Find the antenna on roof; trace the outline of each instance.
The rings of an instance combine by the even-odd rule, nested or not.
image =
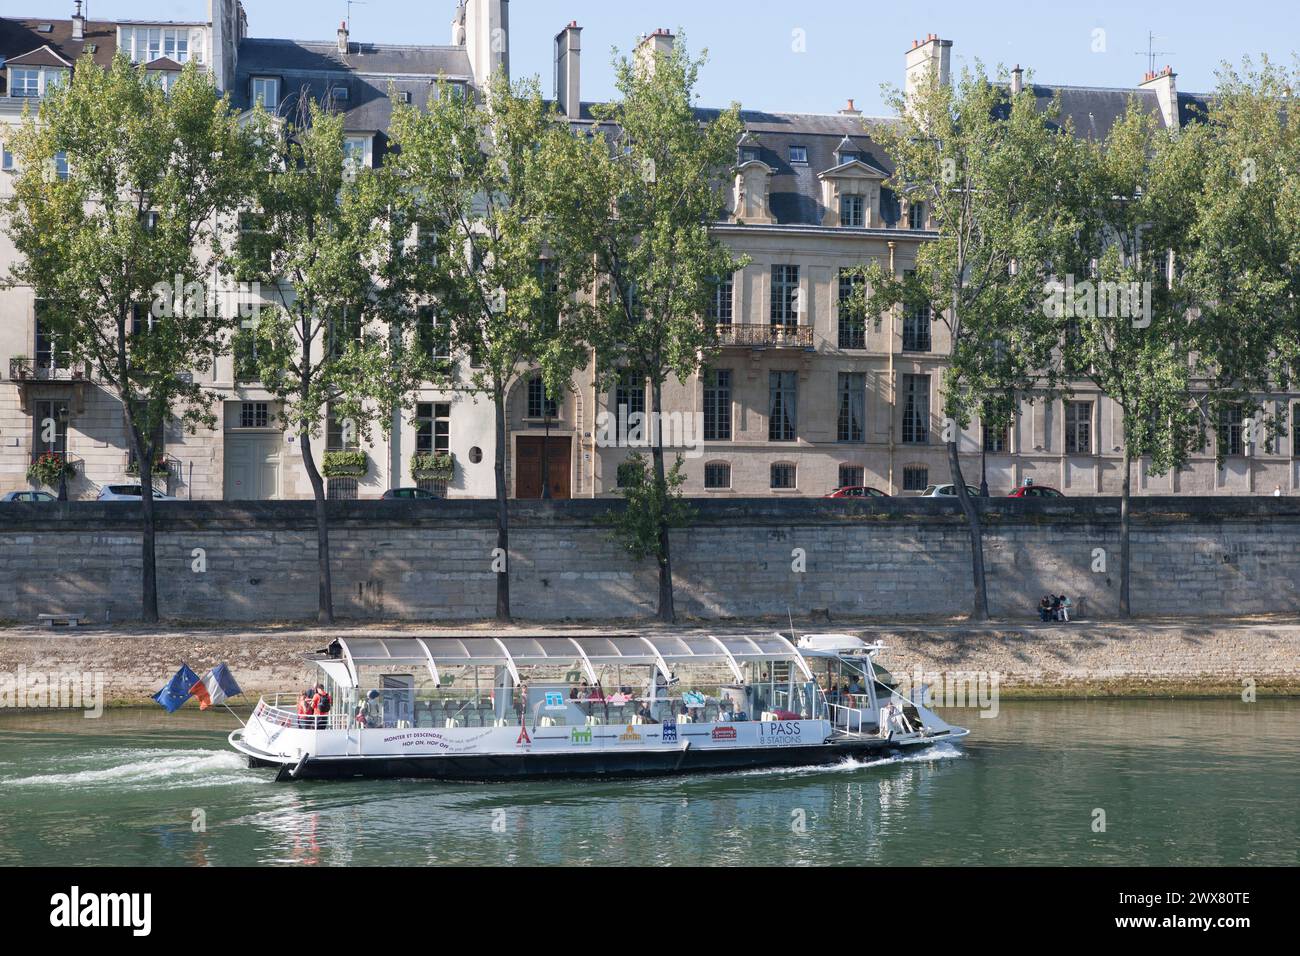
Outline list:
[[[1148,64],[1147,71],[1148,76],[1156,71],[1156,66],[1157,58],[1163,56],[1170,56],[1174,55],[1174,51],[1156,51],[1154,48],[1154,41],[1158,38],[1164,39],[1165,37],[1161,35],[1157,35],[1150,31],[1148,33],[1148,45],[1146,51],[1138,51],[1133,55],[1141,55],[1147,57]]]
[[[346,0],[347,4],[347,15],[346,20],[349,33],[351,29],[351,12],[353,5],[366,5],[367,0]]]

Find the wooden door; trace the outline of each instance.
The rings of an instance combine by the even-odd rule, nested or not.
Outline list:
[[[542,465],[544,448],[548,460],[546,471],[550,486],[550,496],[554,499],[566,499],[571,497],[571,438],[567,436],[551,436],[521,435],[516,437],[516,475],[515,479],[516,499],[541,498],[543,469]]]

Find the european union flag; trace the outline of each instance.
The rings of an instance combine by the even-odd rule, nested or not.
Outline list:
[[[191,688],[200,681],[198,677],[187,665],[183,664],[170,681],[151,698],[164,707],[168,713],[172,713],[181,707],[191,697]]]

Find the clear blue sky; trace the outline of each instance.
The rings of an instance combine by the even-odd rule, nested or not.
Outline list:
[[[583,26],[583,99],[599,99],[612,95],[611,47],[630,48],[637,36],[658,27],[685,28],[692,50],[708,47],[711,59],[701,78],[700,95],[705,105],[725,105],[735,99],[750,108],[833,113],[850,97],[867,113],[881,113],[880,83],[902,83],[903,54],[913,39],[934,32],[953,41],[954,68],[981,59],[987,66],[1022,64],[1042,83],[1135,87],[1146,68],[1147,31],[1157,32],[1158,65],[1173,64],[1179,90],[1209,92],[1220,62],[1263,53],[1287,63],[1300,47],[1300,14],[1294,0],[1127,0],[1102,0],[1086,3],[943,2],[932,0],[879,5],[855,0],[806,0],[800,4],[770,0],[658,0],[648,3],[613,0],[515,0],[510,4],[512,69],[515,76],[540,74],[545,94],[552,95],[551,51],[553,34],[574,18]],[[375,42],[447,43],[455,0],[370,0],[352,6],[353,39]],[[330,40],[347,10],[346,0],[244,0],[252,35]],[[207,19],[205,0],[90,0],[93,18]],[[0,15],[71,16],[73,0],[0,0]],[[1093,51],[1100,35],[1105,51]],[[804,52],[795,49],[801,35]]]

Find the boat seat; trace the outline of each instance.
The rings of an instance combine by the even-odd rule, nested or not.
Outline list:
[[[493,727],[503,727],[508,726],[508,721],[504,718],[498,718],[493,721]]]
[[[554,718],[547,716],[543,716],[540,721],[540,726],[546,727],[550,727],[555,726],[555,722]]]
[[[777,721],[777,717],[775,713],[771,711],[763,711],[760,718],[762,721],[769,722]]]
[[[449,729],[463,726],[460,721],[454,718],[446,718],[445,720],[444,727]]]
[[[688,713],[679,714],[676,719],[678,723],[694,723],[694,718]]]
[[[603,724],[603,718],[594,715],[586,717],[586,726],[597,726]]]

